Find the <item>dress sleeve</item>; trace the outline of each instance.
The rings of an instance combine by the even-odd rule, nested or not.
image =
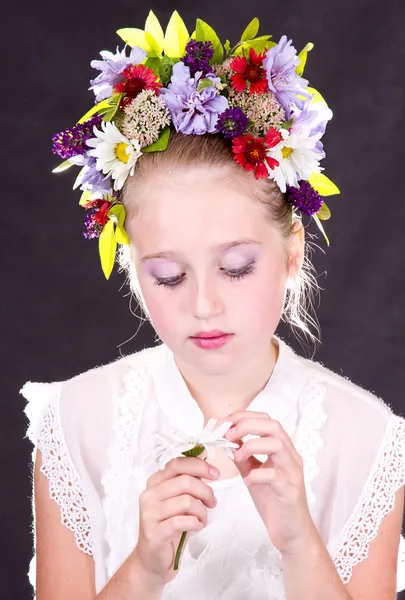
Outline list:
[[[387,420],[382,437],[377,446],[377,451],[371,464],[371,469],[365,470],[367,474],[365,478],[363,488],[354,507],[333,545],[333,561],[342,581],[346,584],[351,580],[353,567],[368,557],[368,550],[370,542],[377,536],[379,528],[385,516],[393,510],[395,503],[395,494],[404,485],[405,475],[404,447],[405,443],[405,419],[392,413]],[[399,547],[397,575],[397,593],[405,588],[405,540],[401,535]],[[355,448],[351,460],[358,461],[362,453],[358,447],[357,458]],[[373,435],[369,432],[368,440],[373,440]]]
[[[26,435],[33,444],[32,461],[32,470],[34,466],[35,455],[38,448],[41,452],[42,458],[41,472],[48,478],[50,498],[59,506],[62,524],[74,533],[77,546],[81,551],[89,555],[93,555],[89,515],[86,506],[85,497],[81,481],[67,446],[60,418],[60,399],[63,394],[63,382],[41,383],[27,382],[19,392],[28,400],[24,411],[29,421]],[[35,501],[33,488],[32,493],[32,503],[34,544],[34,554],[30,564],[28,578],[35,591],[36,582],[35,577],[36,564],[35,535]]]

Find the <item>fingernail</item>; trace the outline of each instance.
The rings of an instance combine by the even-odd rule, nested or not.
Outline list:
[[[209,471],[211,476],[216,478],[219,477],[220,474],[218,470],[214,467],[210,467]]]

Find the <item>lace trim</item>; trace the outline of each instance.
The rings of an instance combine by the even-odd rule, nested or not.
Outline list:
[[[41,451],[43,461],[40,470],[47,478],[49,482],[49,496],[59,505],[61,516],[61,523],[74,534],[77,546],[80,550],[89,555],[93,556],[93,546],[91,534],[89,514],[86,508],[84,495],[79,478],[65,445],[55,407],[51,403],[46,412],[39,431],[38,442],[38,447]]]
[[[315,495],[312,489],[312,482],[318,474],[320,470],[317,460],[317,455],[325,443],[321,434],[321,430],[325,424],[328,418],[323,407],[323,401],[326,390],[326,386],[324,382],[312,377],[306,384],[300,396],[300,400],[302,400],[302,407],[301,418],[297,426],[296,434],[292,436],[292,440],[296,448],[303,460],[303,468],[308,504],[310,506],[314,505],[316,501]]]
[[[377,458],[376,465],[368,480],[365,489],[352,514],[341,532],[333,558],[335,566],[342,580],[346,584],[350,581],[353,567],[368,557],[368,551],[369,543],[376,537],[380,525],[386,515],[391,512],[395,504],[395,493],[404,483],[404,471],[403,448],[405,436],[405,421],[394,413],[388,421],[381,448]],[[398,566],[402,564],[405,559],[403,545],[398,558]]]
[[[132,536],[131,528],[128,523],[124,521],[124,510],[130,478],[133,453],[142,420],[142,415],[144,395],[149,369],[145,363],[131,368],[124,376],[125,392],[118,398],[118,415],[113,426],[114,432],[114,439],[108,451],[109,463],[109,468],[102,477],[102,483],[105,493],[103,506],[106,517],[106,530],[104,536],[110,547],[110,551],[107,563],[108,576],[110,579],[122,563],[131,547],[130,543]]]

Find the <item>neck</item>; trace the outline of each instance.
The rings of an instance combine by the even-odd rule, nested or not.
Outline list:
[[[244,410],[266,385],[272,374],[278,358],[279,349],[276,341],[272,340],[268,347],[260,354],[255,354],[249,363],[244,363],[243,368],[239,369],[229,377],[229,373],[223,376],[208,377],[189,365],[185,364],[177,365],[190,392],[203,414],[205,423],[210,418],[219,419],[239,410]]]

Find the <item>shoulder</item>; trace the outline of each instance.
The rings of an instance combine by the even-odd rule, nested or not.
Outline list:
[[[354,413],[358,410],[366,414],[378,414],[383,418],[389,418],[393,413],[393,408],[385,401],[375,393],[362,387],[362,386],[353,382],[344,374],[339,374],[324,365],[320,362],[312,359],[308,359],[297,355],[298,359],[305,371],[308,379],[315,379],[324,383],[325,389],[325,397],[327,398],[342,410],[349,409]]]
[[[29,422],[26,436],[35,444],[39,433],[39,428],[46,412],[54,407],[63,422],[74,421],[78,415],[82,416],[82,423],[91,421],[91,415],[97,413],[99,418],[111,416],[114,406],[114,401],[122,392],[124,388],[124,379],[128,373],[133,381],[143,378],[160,358],[162,345],[143,349],[131,354],[125,355],[107,363],[97,365],[87,370],[61,381],[42,382],[28,381],[23,385],[19,392],[27,401],[24,410]]]
[[[354,486],[358,480],[358,470],[360,465],[364,473],[369,473],[377,457],[384,453],[389,454],[387,449],[402,446],[405,435],[405,421],[403,417],[395,413],[388,403],[374,393],[352,382],[347,376],[336,373],[319,362],[296,355],[305,375],[305,380],[319,382],[320,402],[315,405],[315,423],[321,423],[322,453],[327,465],[336,465],[337,472],[343,477],[337,464],[346,464],[345,477],[350,478],[350,485]]]

